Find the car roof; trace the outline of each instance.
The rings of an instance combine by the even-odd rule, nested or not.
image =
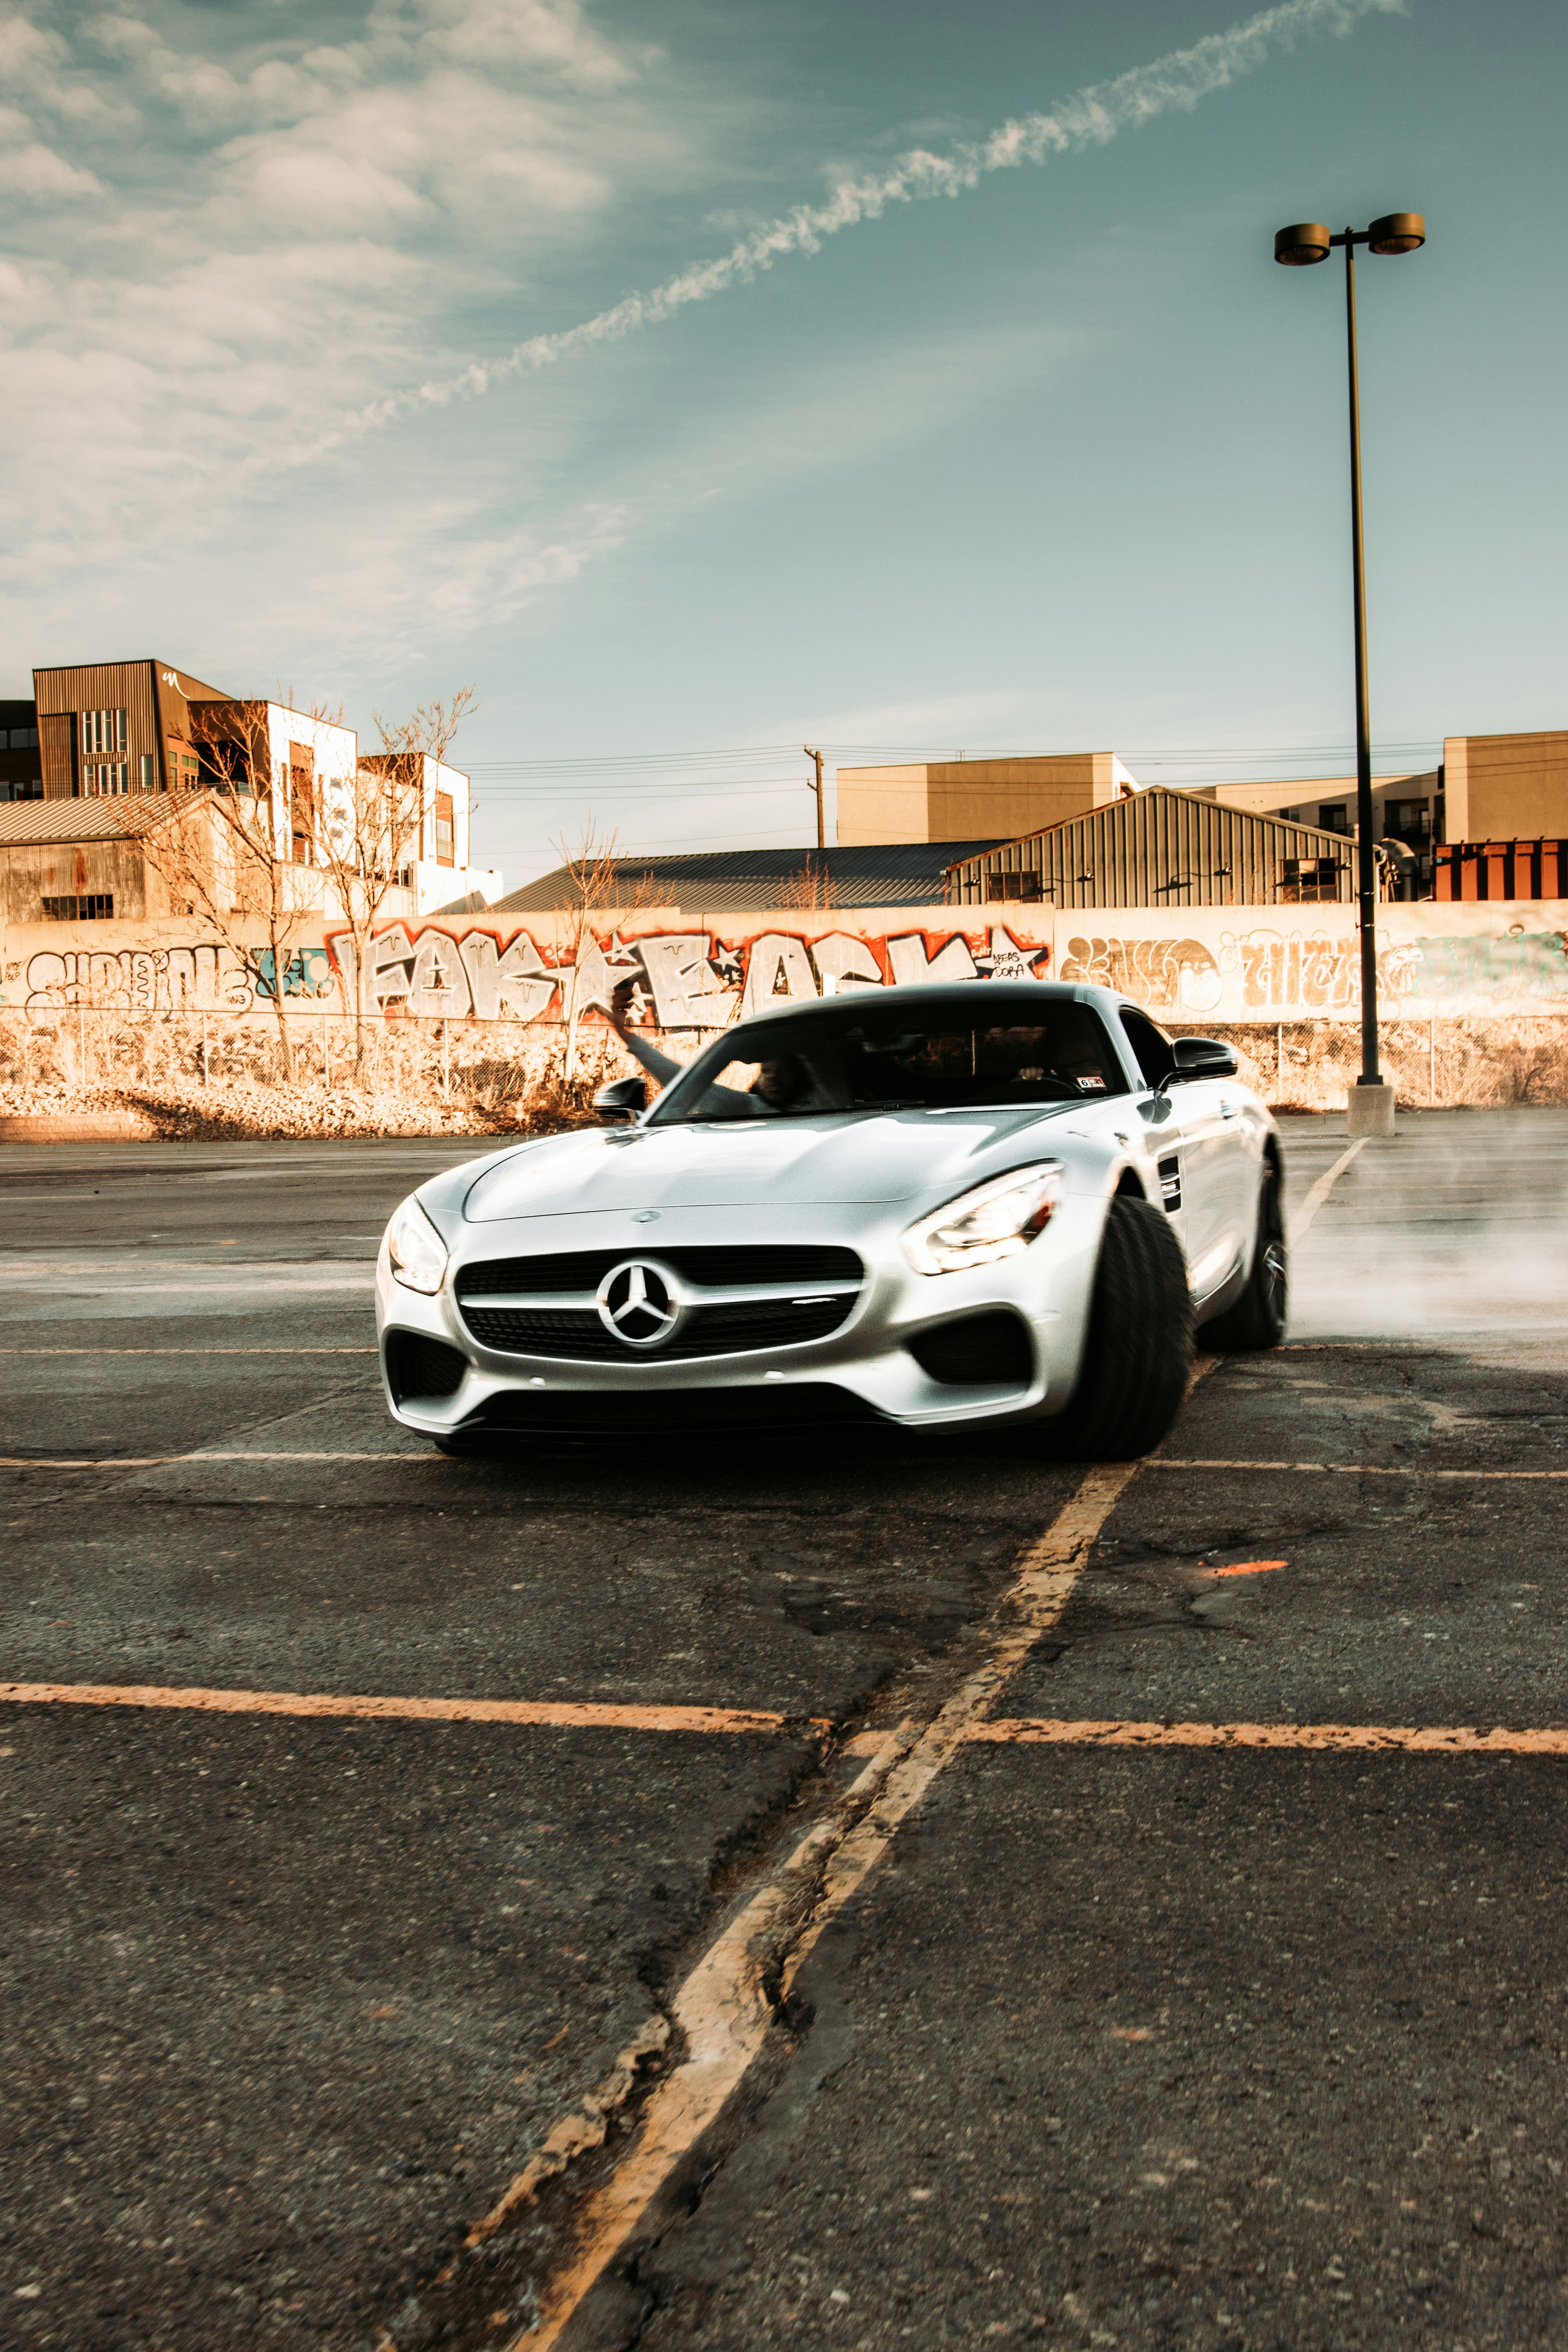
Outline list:
[[[972,1013],[985,1008],[983,1017],[988,1024],[999,1018],[1019,1019],[1045,1003],[1083,1003],[1108,1015],[1122,1001],[1114,992],[1089,984],[1031,981],[971,981],[902,984],[885,988],[845,992],[858,1002],[895,1003],[911,1013]],[[772,1025],[808,1021],[846,1000],[837,996],[830,999],[812,998],[752,1014],[740,1027],[764,1022]]]

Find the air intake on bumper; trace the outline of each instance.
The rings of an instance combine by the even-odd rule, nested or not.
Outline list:
[[[453,1395],[461,1384],[467,1361],[458,1350],[433,1338],[395,1328],[384,1334],[384,1359],[387,1382],[396,1405],[422,1399],[443,1399]]]

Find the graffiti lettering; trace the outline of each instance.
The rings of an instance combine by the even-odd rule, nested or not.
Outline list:
[[[475,931],[462,940],[459,950],[468,973],[474,1013],[480,1019],[510,1018],[528,1022],[541,1015],[555,992],[556,979],[547,971],[533,942],[526,933],[520,932],[500,956],[492,934]]]
[[[779,999],[801,1001],[817,996],[818,985],[805,943],[795,936],[769,932],[752,942],[742,1010],[744,1017],[752,1017],[769,1009]]]
[[[921,933],[889,938],[886,947],[894,984],[968,981],[978,977],[978,968],[967,940],[962,934],[952,937],[934,956],[928,954],[928,936]]]
[[[1219,965],[1208,948],[1195,939],[1162,939],[1072,938],[1058,976],[1114,989],[1155,1010],[1205,1012],[1218,1008],[1223,984]]]
[[[406,1008],[416,1017],[464,1017],[469,1012],[470,995],[466,969],[455,941],[443,932],[425,930],[416,954]]]
[[[825,996],[884,985],[884,974],[868,941],[848,933],[835,933],[811,942],[810,950]]]
[[[116,951],[43,951],[28,959],[25,977],[26,1010],[40,1013],[69,1007],[144,1013],[182,1007],[239,1013],[252,1010],[261,985],[258,964],[247,965],[228,947],[199,946],[193,949],[125,949]],[[324,973],[329,966],[325,949],[308,950]],[[300,993],[291,974],[286,977],[285,994]]]
[[[636,943],[651,1001],[655,1024],[661,1029],[722,1027],[733,1015],[739,993],[711,971],[708,955],[708,933],[647,935]]]
[[[1159,914],[1132,908],[1097,933],[1060,918],[1059,964],[1047,940],[997,924],[946,929],[935,908],[884,918],[790,918],[796,928],[740,928],[768,919],[738,917],[736,930],[597,930],[543,918],[531,931],[491,923],[388,920],[368,943],[365,1002],[375,1016],[549,1023],[605,1019],[616,985],[630,981],[638,1015],[665,1032],[710,1032],[777,1005],[933,981],[975,982],[1046,977],[1107,986],[1174,1022],[1355,1018],[1360,1000],[1359,940],[1348,910],[1313,910],[1300,929],[1286,910],[1192,909],[1185,933],[1141,932]],[[1437,908],[1386,908],[1379,925],[1380,995],[1385,1011],[1424,1014],[1535,1005],[1568,1011],[1568,932],[1498,916],[1490,931],[1477,927],[1469,909]],[[180,940],[166,945],[130,932],[130,944],[44,949],[6,967],[0,1002],[47,1013],[74,1006],[140,1015],[187,1010],[240,1014],[270,1011],[276,985],[270,950]],[[328,927],[288,955],[281,982],[287,1004],[353,1013],[359,983],[353,942],[346,929]],[[126,929],[94,925],[99,939],[127,938]]]

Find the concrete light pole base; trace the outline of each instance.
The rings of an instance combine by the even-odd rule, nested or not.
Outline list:
[[[1392,1137],[1394,1132],[1395,1088],[1385,1081],[1374,1086],[1352,1085],[1347,1093],[1347,1132],[1352,1137]]]

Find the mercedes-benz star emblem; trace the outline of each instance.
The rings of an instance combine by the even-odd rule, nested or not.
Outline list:
[[[596,1293],[597,1312],[605,1328],[627,1346],[645,1349],[658,1347],[670,1337],[679,1318],[680,1309],[664,1270],[650,1262],[635,1259],[620,1263],[605,1277]]]

